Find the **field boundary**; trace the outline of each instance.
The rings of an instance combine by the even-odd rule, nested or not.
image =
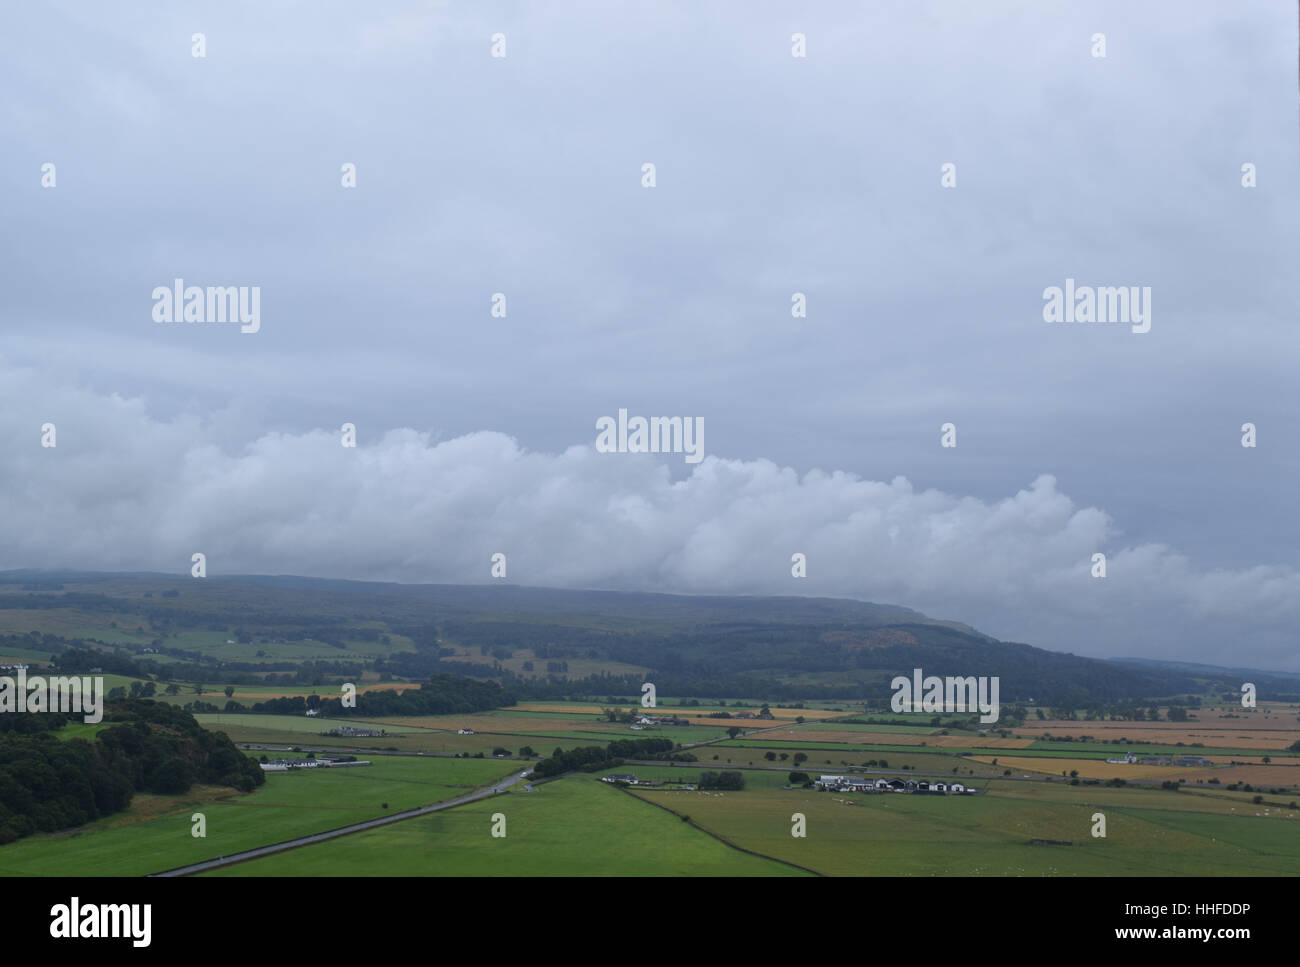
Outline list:
[[[697,830],[715,839],[730,848],[750,855],[794,868],[821,877],[827,877],[826,873],[785,860],[765,854],[740,846],[721,835],[702,826],[688,816],[679,813],[668,806],[635,794],[629,789],[622,789],[616,786],[615,788],[637,800],[668,812]]]

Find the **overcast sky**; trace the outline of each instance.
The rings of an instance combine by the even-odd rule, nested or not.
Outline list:
[[[699,592],[824,594],[901,604],[1051,649],[1300,670],[1300,408],[1297,14],[1295,3],[578,3],[59,3],[6,9],[1,32],[0,169],[5,229],[0,274],[0,566],[188,571],[192,552],[206,553],[209,574],[284,573],[420,582],[488,582],[491,553],[506,553],[510,583]],[[633,415],[701,417],[706,458],[595,452],[596,420],[622,408]],[[1070,278],[1080,285],[1151,286],[1151,326],[1045,323],[1043,291]],[[153,289],[185,284],[261,286],[261,327],[153,322]],[[807,554],[807,578],[790,576],[792,553]],[[340,446],[342,423],[357,425],[357,448]],[[807,294],[807,318],[791,317],[793,292]],[[1089,574],[1095,552],[1108,555],[1105,579]],[[57,447],[40,446],[44,422],[57,425]],[[939,446],[945,422],[957,426],[957,447]],[[507,295],[506,318],[489,313],[494,292]],[[943,164],[956,164],[956,188],[940,187]],[[1244,422],[1256,424],[1258,446],[1241,446]],[[356,188],[342,187],[342,164],[356,164]],[[793,33],[805,34],[807,57],[791,56]],[[656,165],[656,187],[641,186],[644,163]]]

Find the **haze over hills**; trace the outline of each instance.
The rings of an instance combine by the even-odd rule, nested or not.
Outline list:
[[[890,678],[920,668],[928,675],[997,676],[1003,701],[1086,705],[1238,688],[1240,670],[1140,660],[1110,661],[1063,654],[1021,643],[1000,641],[958,622],[936,620],[908,608],[833,598],[708,596],[490,585],[409,585],[291,576],[239,575],[198,579],[163,574],[17,570],[0,573],[0,619],[9,634],[36,631],[72,641],[56,629],[97,623],[84,617],[59,625],[41,618],[59,612],[104,616],[98,623],[139,630],[133,637],[83,630],[75,637],[135,653],[151,642],[164,653],[250,673],[269,670],[266,661],[239,660],[192,645],[195,629],[238,632],[261,641],[325,640],[338,650],[312,667],[327,679],[359,664],[399,677],[421,678],[435,672],[497,678],[531,687],[582,681],[584,690],[633,694],[644,677],[652,675],[661,691],[676,694],[761,694],[774,699],[887,697]],[[385,655],[359,655],[360,642],[375,641],[381,632],[400,641]],[[1258,674],[1258,686],[1296,692],[1293,676]]]

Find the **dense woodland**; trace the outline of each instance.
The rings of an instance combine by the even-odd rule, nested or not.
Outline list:
[[[127,808],[136,792],[183,793],[196,783],[229,786],[248,792],[265,781],[259,765],[238,750],[225,734],[203,730],[189,713],[168,704],[144,700],[127,700],[107,704],[104,721],[112,723],[93,739],[60,739],[52,733],[74,717],[57,713],[0,716],[0,845],[37,832],[50,832],[84,824]]]

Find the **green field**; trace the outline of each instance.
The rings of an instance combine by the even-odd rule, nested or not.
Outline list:
[[[244,876],[561,876],[569,875],[642,876],[736,876],[803,875],[798,869],[737,851],[668,814],[588,776],[542,784],[533,792],[515,791],[487,800],[221,869],[205,875]],[[491,829],[496,812],[506,815],[506,838],[493,838]]]
[[[1241,814],[1242,807],[1219,802],[1191,803],[1192,795],[1148,790],[1106,790],[1104,806],[1088,802],[1098,790],[1057,785],[1050,795],[1035,796],[1017,788],[1009,796],[1002,788],[1018,784],[996,783],[991,791],[972,797],[851,794],[763,790],[719,793],[637,790],[636,795],[671,808],[737,845],[834,875],[908,876],[912,875],[1109,876],[1300,875],[1300,817],[1273,809],[1268,817]],[[1102,810],[1108,819],[1105,839],[1091,836],[1092,814]],[[791,815],[803,812],[807,823],[806,839],[791,836]],[[1031,840],[1063,842],[1071,845],[1031,844]],[[1075,801],[1062,801],[1057,792],[1075,795]]]
[[[157,872],[370,819],[406,809],[449,799],[508,775],[518,764],[490,760],[433,758],[378,757],[371,766],[268,774],[266,784],[250,795],[198,787],[181,796],[137,796],[130,810],[74,831],[32,836],[0,848],[0,875],[133,876]],[[197,811],[206,814],[207,838],[191,836],[191,815]]]

